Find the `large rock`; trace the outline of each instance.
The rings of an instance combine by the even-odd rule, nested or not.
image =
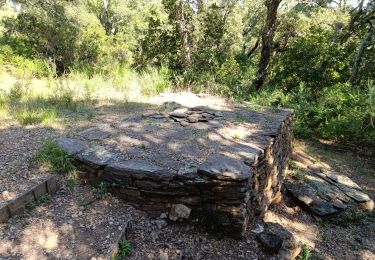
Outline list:
[[[87,143],[83,141],[77,139],[67,138],[58,138],[56,141],[57,145],[68,154],[71,156],[73,156],[87,149],[88,147]]]
[[[103,147],[99,146],[95,146],[88,149],[77,155],[77,159],[82,162],[96,169],[101,168],[105,166],[116,159],[116,155],[115,154],[110,152]]]
[[[353,181],[348,177],[339,173],[327,169],[320,165],[313,164],[308,166],[304,174],[303,180],[295,181],[297,180],[290,179],[285,182],[286,189],[296,198],[304,204],[316,215],[322,217],[337,213],[350,207],[353,208],[361,208],[369,210],[372,210],[373,202],[368,195],[363,192],[360,186]]]
[[[275,254],[277,259],[282,259],[291,260],[296,258],[300,252],[301,248],[300,244],[292,233],[279,224],[278,223],[266,222],[264,225],[264,231],[257,235],[257,239],[262,245],[265,250],[265,253],[271,254]]]
[[[249,166],[245,165],[245,163],[239,160],[234,159],[224,155],[215,155],[210,158],[198,168],[198,173],[208,175],[215,178],[220,179],[226,179],[242,181],[243,180],[248,179],[253,175]]]
[[[123,161],[109,164],[104,170],[118,175],[129,176],[138,179],[143,179],[164,180],[170,180],[176,177],[176,175],[171,173],[164,169],[151,163],[144,160],[136,159],[130,159],[132,160]]]
[[[173,204],[171,210],[169,214],[169,219],[173,221],[187,219],[189,218],[191,211],[192,210],[188,207],[182,204]]]

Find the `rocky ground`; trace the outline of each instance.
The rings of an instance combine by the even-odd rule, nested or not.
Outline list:
[[[271,257],[257,241],[256,235],[266,227],[261,223],[252,223],[243,240],[235,240],[208,233],[200,227],[183,222],[171,222],[163,217],[151,218],[144,212],[135,209],[124,202],[108,195],[102,196],[103,191],[78,181],[73,183],[62,178],[59,193],[27,209],[25,213],[15,217],[6,223],[0,225],[0,259],[82,259],[81,254],[99,259],[109,257],[121,233],[132,249],[127,259],[263,259]],[[307,255],[311,254],[316,259],[375,259],[375,213],[360,212],[346,213],[329,219],[314,217],[285,192],[283,201],[277,205],[272,206],[266,217],[266,221],[279,223],[293,233],[305,246],[302,254]],[[18,194],[40,177],[51,174],[45,169],[41,169],[31,162],[37,149],[45,139],[62,135],[70,135],[78,133],[100,122],[110,124],[122,116],[126,117],[131,112],[147,113],[149,108],[158,109],[159,105],[126,104],[126,106],[108,107],[97,107],[92,121],[77,122],[61,129],[49,128],[39,125],[28,127],[23,127],[13,122],[0,126],[0,186],[1,198],[10,194]],[[370,198],[375,199],[375,163],[368,158],[334,148],[330,145],[310,141],[297,143],[295,149],[307,153],[326,165],[349,177],[363,188]],[[158,102],[164,102],[161,97]]]

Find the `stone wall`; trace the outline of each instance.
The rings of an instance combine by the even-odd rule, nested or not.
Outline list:
[[[174,204],[183,204],[191,209],[190,220],[201,222],[233,237],[242,238],[248,223],[255,216],[263,216],[271,203],[279,200],[281,195],[280,191],[283,181],[289,157],[291,153],[293,136],[292,130],[294,113],[289,112],[282,114],[282,119],[272,133],[267,135],[268,144],[261,154],[251,162],[244,162],[225,153],[212,155],[203,163],[181,174],[173,173],[146,160],[134,159],[115,161],[111,160],[111,154],[103,153],[92,154],[87,142],[76,139],[62,138],[57,140],[58,145],[73,157],[75,163],[82,172],[82,177],[88,179],[94,183],[105,181],[111,184],[110,192],[139,208],[157,216],[163,212],[169,212]]]

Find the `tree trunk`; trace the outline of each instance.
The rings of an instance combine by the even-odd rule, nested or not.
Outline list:
[[[353,64],[352,71],[350,78],[350,83],[354,85],[354,84],[358,83],[359,79],[358,78],[359,69],[362,57],[365,50],[371,37],[374,32],[371,27],[370,29],[366,34],[360,44],[358,52],[356,56]]]
[[[254,84],[255,87],[258,91],[262,87],[267,77],[269,64],[271,56],[272,48],[274,33],[276,29],[277,21],[277,10],[280,4],[281,0],[265,0],[265,4],[267,9],[266,21],[262,31],[262,45],[260,61],[258,69],[258,78]]]
[[[189,38],[187,24],[184,13],[183,8],[183,0],[179,0],[179,1],[178,5],[176,9],[177,14],[177,21],[181,39],[182,43],[183,54],[183,58],[185,66],[189,66],[191,62],[190,51]]]

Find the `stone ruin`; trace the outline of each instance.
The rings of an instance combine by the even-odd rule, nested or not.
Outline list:
[[[257,107],[254,111],[244,104],[219,110],[208,106],[183,106],[174,102],[168,102],[163,105],[163,109],[147,113],[130,115],[115,123],[98,125],[71,136],[57,140],[58,145],[72,157],[82,176],[94,183],[105,181],[111,184],[110,191],[117,196],[124,199],[135,206],[157,216],[168,211],[172,220],[175,210],[185,210],[186,216],[190,220],[214,225],[221,231],[232,237],[242,238],[249,222],[256,216],[262,217],[266,212],[269,205],[281,199],[281,189],[292,147],[294,114],[292,110]]]

